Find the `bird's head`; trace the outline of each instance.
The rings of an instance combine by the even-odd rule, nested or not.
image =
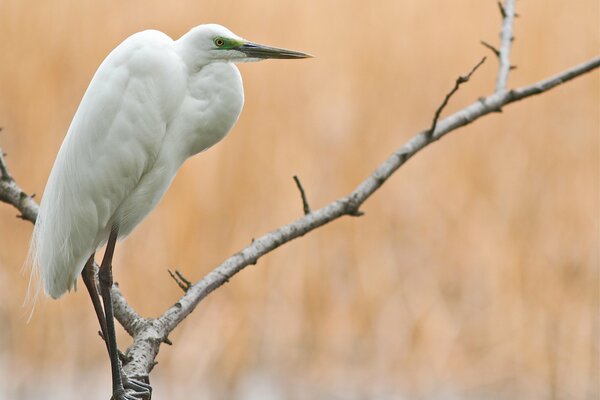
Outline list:
[[[291,50],[267,46],[255,43],[239,37],[223,26],[215,24],[198,25],[180,38],[177,42],[188,56],[193,55],[195,59],[195,63],[206,64],[213,62],[247,62],[260,61],[266,59],[293,59],[308,58],[313,56],[308,54]]]

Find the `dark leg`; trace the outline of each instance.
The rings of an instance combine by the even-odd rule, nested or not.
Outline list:
[[[117,346],[113,313],[111,290],[113,285],[112,270],[112,260],[115,246],[118,234],[118,229],[114,228],[111,232],[99,272],[99,276],[100,288],[104,307],[106,332],[103,332],[108,348],[111,364],[113,392],[112,400],[127,400],[143,398],[150,398],[150,391],[144,387],[139,385],[135,381],[129,382],[127,386],[138,393],[130,395],[125,392],[123,384],[123,380]]]
[[[103,338],[107,337],[106,321],[99,294],[98,293],[94,273],[94,255],[93,253],[86,263],[82,272],[82,278],[87,289],[94,307],[100,326]],[[105,338],[105,342],[108,350],[108,343]]]

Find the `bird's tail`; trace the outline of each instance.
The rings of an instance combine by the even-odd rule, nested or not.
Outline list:
[[[27,257],[21,270],[21,275],[25,276],[29,272],[29,279],[26,294],[22,306],[23,308],[28,309],[27,323],[29,323],[33,316],[41,288],[41,284],[39,276],[39,266],[36,254],[36,242],[35,238],[37,229],[34,227],[33,235],[30,244]]]

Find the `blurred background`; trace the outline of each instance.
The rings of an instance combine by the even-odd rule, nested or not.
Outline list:
[[[365,217],[340,220],[274,251],[207,298],[172,335],[173,347],[163,346],[151,378],[157,399],[597,399],[600,395],[599,338],[599,173],[600,75],[596,71],[545,94],[508,107],[450,135],[410,160],[364,207]],[[160,205],[116,251],[115,276],[130,303],[144,316],[158,316],[182,294],[166,271],[177,268],[195,281],[258,236],[302,216],[301,201],[291,176],[300,176],[313,209],[349,192],[386,157],[418,131],[429,126],[434,112],[458,75],[465,73],[485,54],[489,60],[450,102],[446,115],[493,91],[498,62],[479,40],[497,44],[500,20],[496,1],[274,1],[35,1],[1,0],[0,5],[0,143],[16,181],[28,192],[41,196],[55,156],[88,82],[107,53],[130,34],[150,27],[177,38],[198,23],[217,22],[254,41],[309,52],[318,57],[303,61],[270,61],[240,66],[245,81],[246,105],[237,126],[223,142],[185,164]],[[21,307],[29,278],[21,273],[33,225],[15,218],[16,210],[0,203],[0,399],[108,399],[110,387],[109,365],[87,293],[83,289],[58,301],[40,300],[31,322],[27,324],[28,309]],[[600,48],[600,4],[595,0],[519,2],[510,83],[513,87],[532,83],[597,55]],[[130,338],[120,329],[119,342],[124,349]]]

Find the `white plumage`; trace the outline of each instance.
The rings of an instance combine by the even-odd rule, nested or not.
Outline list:
[[[244,100],[241,75],[232,62],[258,60],[264,58],[305,58],[306,54],[258,45],[240,38],[220,25],[200,25],[175,41],[161,32],[150,30],[132,35],[112,51],[97,70],[70,125],[47,182],[34,232],[31,254],[46,292],[55,299],[74,287],[87,259],[106,242],[112,227],[117,226],[120,239],[128,234],[158,204],[182,163],[189,157],[214,145],[228,133],[238,119]]]

